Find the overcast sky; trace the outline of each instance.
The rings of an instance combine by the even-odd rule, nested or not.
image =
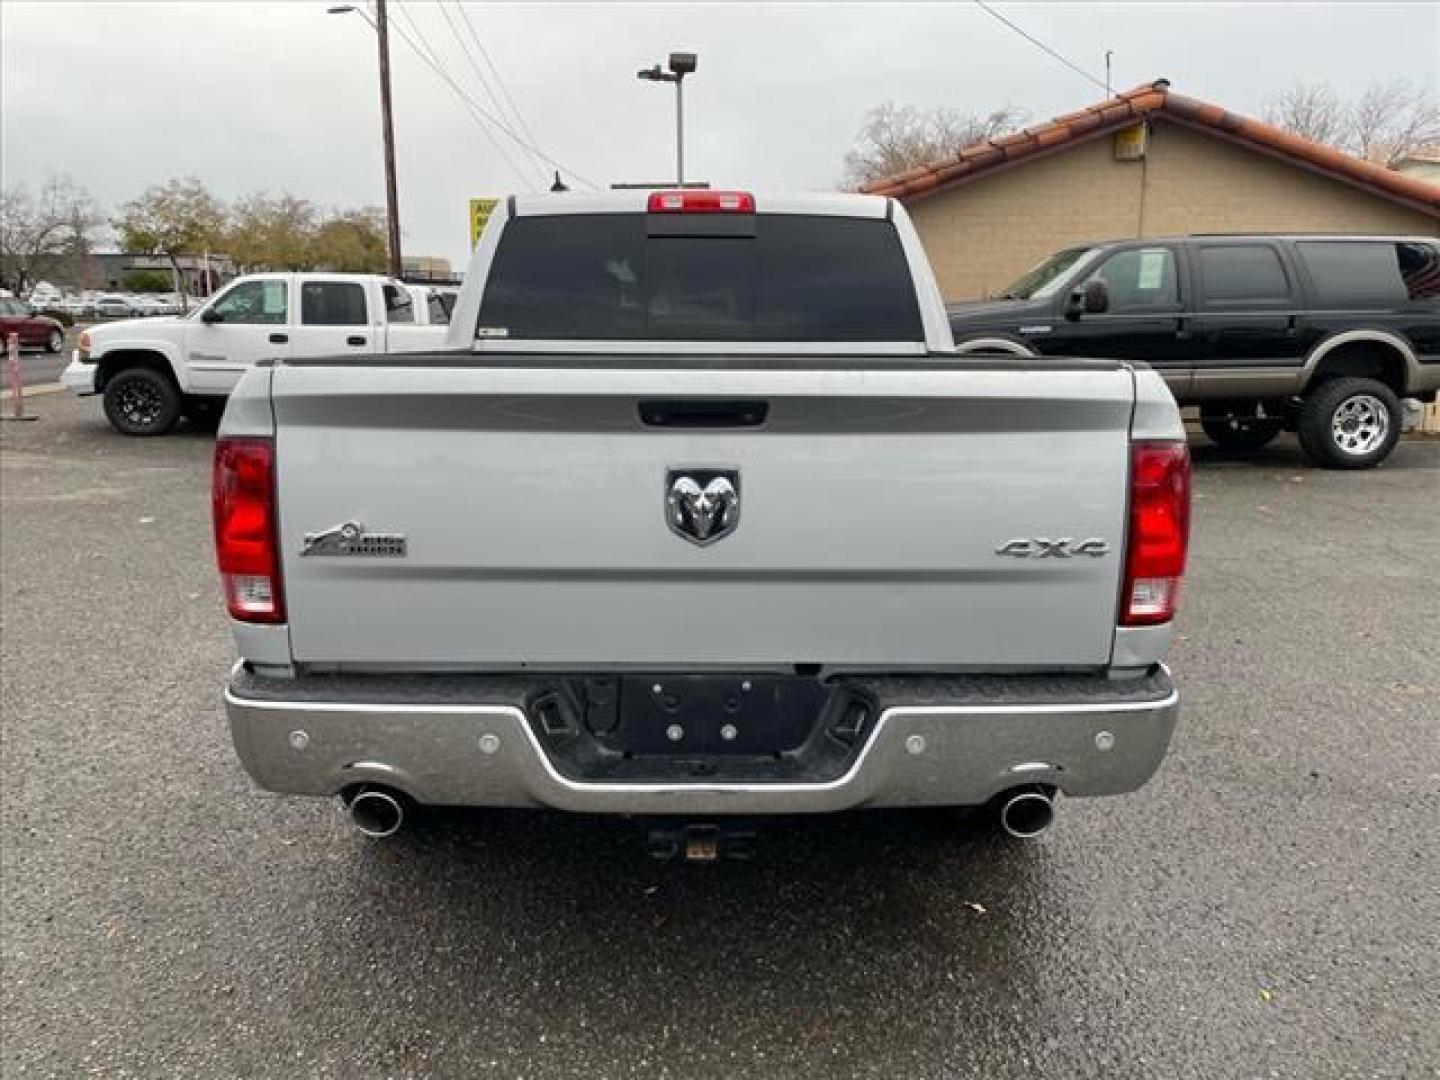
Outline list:
[[[470,3],[465,10],[544,152],[594,183],[666,179],[673,174],[673,89],[635,80],[635,70],[682,48],[699,52],[699,72],[686,83],[687,173],[723,186],[807,190],[832,188],[867,109],[883,100],[980,112],[1011,103],[1037,121],[1100,99],[1104,92],[1033,46],[974,4],[528,4]],[[139,3],[0,2],[1,167],[6,185],[66,172],[110,207],[158,180],[192,174],[227,199],[260,189],[285,190],[331,206],[383,203],[375,36],[358,14],[326,15],[326,3],[307,0]],[[1114,49],[1114,86],[1121,90],[1165,75],[1178,91],[1254,115],[1272,93],[1298,80],[1324,80],[1350,95],[1374,80],[1404,75],[1433,85],[1440,76],[1440,5],[1433,3],[1035,4],[990,0],[994,8],[1084,68],[1103,75],[1105,49]],[[392,41],[401,216],[406,252],[447,256],[461,266],[468,251],[466,199],[539,187],[542,167],[499,135],[521,173],[508,167],[449,87],[398,38]],[[418,30],[453,79],[493,112],[458,42],[471,39],[452,4],[391,0],[392,24]]]

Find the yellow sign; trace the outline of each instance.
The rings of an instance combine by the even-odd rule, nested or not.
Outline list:
[[[1117,131],[1114,136],[1114,157],[1117,162],[1139,161],[1145,158],[1148,133],[1148,126],[1142,122]]]
[[[494,208],[499,200],[495,198],[471,198],[469,201],[470,237],[472,249],[477,245],[480,236]]]

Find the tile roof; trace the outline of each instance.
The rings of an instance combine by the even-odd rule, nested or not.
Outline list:
[[[893,197],[906,201],[948,189],[996,169],[1099,135],[1121,129],[1147,117],[1158,116],[1235,141],[1307,169],[1329,175],[1440,217],[1440,185],[1376,165],[1271,125],[1226,110],[1222,107],[1170,92],[1168,80],[1162,79],[1140,86],[1099,103],[1024,130],[963,148],[954,156],[865,184],[862,192]]]

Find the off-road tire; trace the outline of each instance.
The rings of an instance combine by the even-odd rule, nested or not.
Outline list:
[[[149,368],[136,367],[123,370],[110,378],[105,387],[103,401],[105,415],[112,425],[124,435],[149,436],[166,434],[174,428],[180,417],[182,409],[181,394],[173,382],[163,374]]]
[[[1403,417],[1399,399],[1393,390],[1377,380],[1355,377],[1344,377],[1322,383],[1308,394],[1300,409],[1297,431],[1302,450],[1317,464],[1331,469],[1362,469],[1374,467],[1388,457],[1400,437]]]

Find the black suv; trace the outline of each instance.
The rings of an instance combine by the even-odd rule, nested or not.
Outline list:
[[[960,352],[1115,357],[1146,362],[1162,374],[1180,404],[1199,406],[1204,432],[1222,448],[1258,450],[1283,430],[1295,430],[1307,455],[1328,468],[1366,468],[1387,457],[1401,433],[1403,396],[1432,403],[1440,386],[1440,241],[1434,238],[1308,235],[1203,235],[1169,239],[1131,239],[1075,247],[1052,255],[993,300],[954,304],[947,310]]]

